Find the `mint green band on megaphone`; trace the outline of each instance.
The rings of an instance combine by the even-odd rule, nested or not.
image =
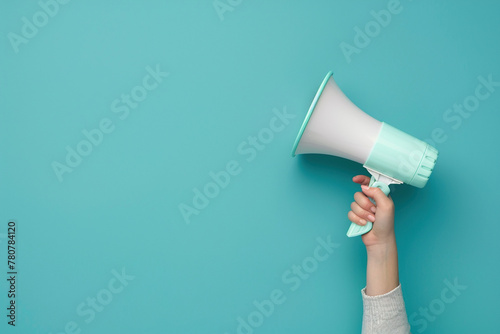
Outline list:
[[[376,141],[364,166],[385,175],[413,186],[421,188],[425,186],[433,169],[438,156],[438,152],[434,147],[383,122],[382,126]]]
[[[363,226],[353,223],[352,222],[347,232],[347,236],[349,237],[353,237],[365,234],[369,232],[372,229],[373,225],[371,222],[368,222]],[[369,186],[372,187],[376,187],[382,190],[387,197],[390,193],[390,189],[388,185],[382,182],[375,181],[375,178],[372,176],[370,180]]]

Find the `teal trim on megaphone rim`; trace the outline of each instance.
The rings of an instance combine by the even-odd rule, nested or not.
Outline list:
[[[305,118],[298,134],[295,141],[292,151],[292,157],[295,157],[295,153],[301,138],[306,127],[312,114],[321,95],[328,81],[333,74],[333,71],[329,71],[331,72],[328,72],[320,86],[311,104],[307,114]]]

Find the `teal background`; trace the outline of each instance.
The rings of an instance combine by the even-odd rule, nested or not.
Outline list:
[[[499,3],[495,1],[401,1],[402,11],[348,62],[339,45],[343,42],[354,45],[355,27],[364,28],[373,18],[369,11],[386,9],[388,1],[235,1],[220,19],[211,1],[70,1],[15,53],[7,34],[20,34],[24,16],[30,19],[40,8],[37,2],[0,2],[1,55],[0,70],[0,248],[2,277],[6,277],[6,234],[8,220],[17,221],[17,327],[7,326],[7,281],[1,278],[1,333],[61,333],[72,320],[79,327],[67,333],[237,333],[238,317],[246,318],[256,309],[252,302],[268,299],[274,289],[282,290],[286,299],[253,333],[360,333],[363,306],[360,291],[365,286],[366,254],[360,238],[346,238],[349,206],[358,187],[350,181],[352,176],[366,173],[359,164],[333,157],[317,156],[290,158],[290,151],[306,111],[324,75],[331,69],[339,86],[354,103],[374,117],[421,139],[429,139],[437,127],[446,137],[434,145],[441,153],[435,170],[426,188],[418,189],[403,185],[394,189],[400,274],[408,316],[413,316],[411,333],[497,333],[498,293],[495,278],[500,277],[497,209],[498,201],[500,86],[468,117],[445,121],[445,111],[474,93],[480,75],[500,82]],[[109,118],[116,128],[60,183],[50,164],[64,161],[68,145],[74,148],[84,137],[81,131],[95,129],[103,118]],[[202,189],[211,179],[208,173],[221,171],[233,159],[242,169],[187,225],[180,211],[180,204],[192,205],[194,188]],[[113,101],[142,83],[147,68],[158,66],[170,75],[123,121],[109,107]],[[319,236],[340,245],[294,292],[281,278],[286,271],[313,254]],[[76,311],[79,305],[108,287],[113,270],[122,271],[135,277],[88,324]],[[250,162],[237,148],[269,126],[275,108],[295,116]],[[419,315],[419,308],[438,307],[445,280],[468,287],[430,321]]]

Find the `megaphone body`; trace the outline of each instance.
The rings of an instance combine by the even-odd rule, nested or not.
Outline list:
[[[292,155],[301,154],[328,154],[352,160],[362,164],[372,176],[369,186],[380,188],[387,196],[389,192],[389,184],[399,184],[404,183],[421,188],[425,186],[432,172],[438,156],[438,151],[432,146],[366,114],[350,101],[342,92],[333,79],[333,73],[329,72],[323,81],[311,105],[294,144]],[[372,222],[362,226],[352,223],[347,233],[349,237],[365,234],[372,229]]]

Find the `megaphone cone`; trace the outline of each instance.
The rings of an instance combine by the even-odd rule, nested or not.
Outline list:
[[[364,164],[376,140],[381,127],[382,123],[362,111],[347,98],[336,84],[330,71],[323,81],[310,107],[294,145],[293,155],[298,154],[317,153],[337,156],[355,161]]]
[[[437,160],[438,152],[434,147],[366,114],[351,102],[342,92],[333,79],[333,73],[329,72],[324,79],[314,98],[294,144],[292,155],[301,154],[328,154],[352,160],[362,164],[373,175],[369,186],[378,187],[387,195],[389,194],[389,184],[394,184],[406,183],[421,188],[425,186]],[[362,226],[352,223],[347,235],[351,237],[369,232],[372,227],[371,223]]]

